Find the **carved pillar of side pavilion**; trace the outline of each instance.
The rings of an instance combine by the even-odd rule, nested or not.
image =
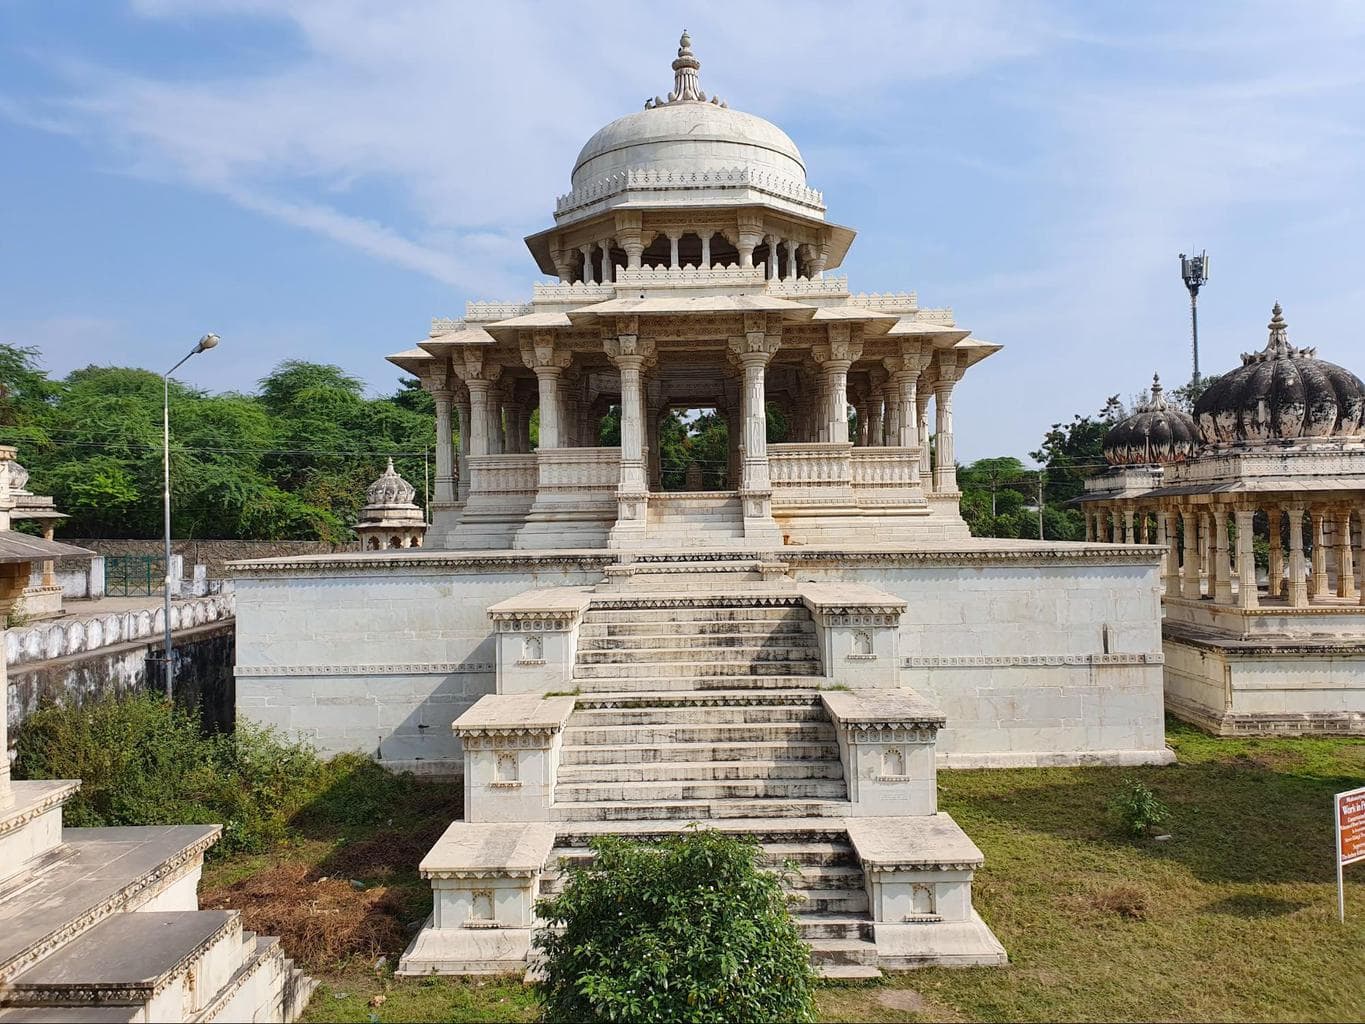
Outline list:
[[[1349,599],[1357,597],[1354,568],[1354,554],[1352,544],[1351,521],[1351,509],[1347,506],[1338,511],[1338,541],[1340,546],[1338,553],[1338,578],[1337,597]]]
[[[1201,596],[1201,587],[1199,522],[1201,518],[1193,507],[1187,505],[1181,511],[1181,516],[1183,531],[1183,581],[1181,593],[1184,598],[1190,600],[1199,600]]]
[[[456,455],[456,479],[455,494],[457,502],[462,502],[467,499],[469,487],[468,457],[470,453],[471,411],[469,394],[466,388],[455,402],[455,408],[458,414],[459,443]]]
[[[833,324],[828,329],[828,340],[812,347],[812,356],[821,368],[824,380],[824,439],[832,443],[847,443],[849,439],[847,411],[847,375],[852,363],[861,356],[862,348],[861,340],[853,338],[849,324]],[[766,444],[764,458],[766,468]]]
[[[29,582],[31,571],[31,562],[0,564],[0,641],[4,640],[4,623],[14,605],[22,595]],[[7,724],[8,715],[3,706],[4,702],[0,702],[0,809],[13,803]],[[5,657],[0,657],[0,695],[8,694],[7,670]]]
[[[1282,596],[1283,589],[1284,563],[1282,528],[1282,510],[1277,506],[1272,506],[1267,509],[1268,535],[1268,597],[1275,598]]]
[[[934,389],[936,418],[935,453],[935,492],[946,494],[955,493],[957,488],[952,416],[952,391],[961,373],[958,366],[956,352],[940,351],[934,356],[937,373]]]
[[[469,394],[469,455],[475,457],[493,454],[491,432],[493,403],[491,393],[493,386],[501,375],[501,365],[485,361],[482,352],[473,351],[465,353],[463,362],[455,364],[455,370],[464,382]]]
[[[431,379],[430,390],[434,400],[436,425],[436,464],[434,500],[436,504],[454,503],[453,431],[451,419],[453,394],[445,373]]]
[[[1288,603],[1291,607],[1300,608],[1308,606],[1308,596],[1306,572],[1307,567],[1303,546],[1304,541],[1303,528],[1304,506],[1291,504],[1286,509],[1289,521],[1289,568]]]
[[[642,372],[647,361],[654,355],[655,348],[653,340],[639,338],[637,317],[619,317],[616,324],[617,334],[604,340],[606,354],[619,371],[621,396],[620,410],[621,456],[618,489],[618,518],[609,538],[610,547],[622,547],[645,539],[648,497],[644,439]]]
[[[741,412],[743,423],[743,461],[741,469],[740,496],[743,511],[745,540],[779,547],[783,540],[773,518],[771,505],[772,491],[767,443],[765,374],[767,365],[781,346],[780,323],[766,321],[762,315],[745,315],[745,334],[728,340],[730,353],[742,370]],[[847,422],[845,417],[843,437],[847,440]]]
[[[926,491],[931,493],[934,488],[931,469],[931,450],[929,430],[928,405],[933,393],[932,383],[922,377],[916,404],[916,412],[918,427],[918,435],[921,441],[920,468],[921,481]]]
[[[1326,514],[1323,508],[1315,506],[1309,509],[1312,551],[1311,556],[1311,565],[1312,573],[1309,589],[1310,596],[1319,599],[1329,595],[1329,579],[1326,559],[1327,547],[1325,541]]]
[[[1179,559],[1179,541],[1177,529],[1176,514],[1170,507],[1158,510],[1159,530],[1158,541],[1166,545],[1166,552],[1163,569],[1163,578],[1164,595],[1171,597],[1179,596],[1181,581]]]
[[[1259,600],[1255,569],[1255,560],[1253,544],[1255,510],[1253,506],[1240,506],[1235,511],[1235,522],[1237,533],[1237,556],[1238,588],[1237,601],[1238,607],[1244,609],[1253,609],[1259,607]]]

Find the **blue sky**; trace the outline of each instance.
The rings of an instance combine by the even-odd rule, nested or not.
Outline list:
[[[54,374],[92,363],[167,368],[207,329],[222,334],[224,345],[187,365],[182,379],[207,389],[248,388],[284,357],[335,362],[386,392],[398,376],[382,357],[424,337],[431,316],[461,315],[466,298],[523,298],[537,275],[521,237],[546,227],[579,147],[596,128],[667,89],[679,29],[690,28],[705,89],[779,124],[796,140],[833,219],[860,231],[844,267],[854,291],[918,290],[923,306],[952,305],[961,324],[1005,349],[969,373],[955,400],[958,458],[1027,453],[1050,423],[1141,391],[1156,370],[1171,384],[1189,377],[1188,309],[1175,254],[1206,246],[1214,273],[1201,299],[1201,354],[1205,372],[1230,368],[1240,352],[1263,346],[1271,302],[1283,302],[1293,341],[1365,373],[1359,311],[1364,303],[1365,3],[1279,3],[757,3],[739,5],[475,4],[394,0],[0,0],[0,340],[39,347]]]

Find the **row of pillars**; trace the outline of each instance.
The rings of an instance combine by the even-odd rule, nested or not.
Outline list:
[[[1085,511],[1086,539],[1119,543],[1155,543],[1166,549],[1162,559],[1165,594],[1196,600],[1206,595],[1216,603],[1247,608],[1259,607],[1254,550],[1256,506],[1243,503],[1234,506],[1218,505],[1151,510],[1130,504],[1089,509]],[[1365,507],[1353,513],[1349,506],[1311,506],[1296,503],[1266,508],[1269,525],[1267,598],[1284,600],[1289,607],[1309,607],[1310,601],[1332,597],[1365,603],[1365,525]],[[1230,544],[1228,524],[1235,525],[1235,544]],[[1329,564],[1329,552],[1334,554],[1335,567]]]
[[[554,256],[561,282],[610,283],[616,279],[617,266],[612,257],[613,247],[625,253],[627,270],[638,270],[644,266],[643,233],[637,232],[629,239],[605,238],[597,242],[582,244],[575,250],[559,251]],[[759,245],[767,243],[767,253],[764,264],[765,279],[793,281],[799,277],[818,278],[823,272],[824,258],[813,253],[815,246],[773,234],[758,235],[741,231],[736,249],[740,268],[754,268],[754,254]],[[700,234],[695,232],[665,231],[669,244],[668,269],[681,270],[680,243],[685,234],[693,234],[699,238],[701,246],[700,268],[712,269],[712,241],[720,232]],[[807,250],[807,256],[800,255],[803,248]]]

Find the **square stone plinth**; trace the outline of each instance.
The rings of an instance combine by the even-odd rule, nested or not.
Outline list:
[[[556,732],[562,729],[574,707],[574,697],[543,697],[536,695],[485,695],[455,721],[453,727],[458,735],[509,733]]]
[[[420,863],[420,874],[426,878],[437,879],[473,877],[491,873],[513,877],[528,875],[542,870],[553,846],[555,833],[553,825],[537,823],[483,824],[454,821]]]

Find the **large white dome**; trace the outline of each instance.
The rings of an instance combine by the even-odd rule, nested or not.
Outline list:
[[[683,101],[656,106],[618,118],[592,135],[579,154],[572,173],[572,187],[578,188],[615,173],[631,169],[645,169],[683,174],[748,167],[773,172],[803,185],[807,182],[804,162],[795,144],[782,130],[763,118],[709,102]]]
[[[580,152],[571,174],[571,191],[558,199],[555,217],[560,227],[620,207],[749,205],[767,206],[807,217],[824,218],[823,198],[807,185],[805,164],[798,149],[786,133],[765,119],[736,110],[701,91],[698,75],[700,62],[692,52],[690,37],[684,32],[673,67],[674,87],[666,99],[656,97],[646,102],[645,109],[614,120],[591,137]]]

